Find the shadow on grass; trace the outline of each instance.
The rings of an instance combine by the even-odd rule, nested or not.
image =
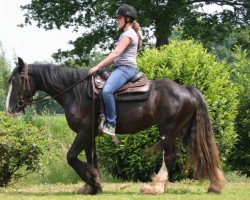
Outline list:
[[[83,197],[87,195],[76,194],[78,193],[74,192],[24,192],[12,191],[5,194],[8,194],[10,196],[18,196],[23,197],[28,196],[41,196],[39,197],[46,196],[58,196],[56,197],[65,196],[81,196]],[[127,192],[121,191],[116,191],[118,192],[110,191],[102,191],[104,192],[96,196],[103,195],[119,195],[117,196],[124,195],[142,195],[138,192],[134,192],[126,191]],[[97,195],[92,195],[95,196]],[[1,192],[0,194],[1,196]]]
[[[28,192],[22,191],[20,192],[16,191],[13,191],[5,193],[11,196],[70,196],[79,195],[75,192]]]

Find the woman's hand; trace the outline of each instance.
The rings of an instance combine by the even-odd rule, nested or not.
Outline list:
[[[90,76],[96,72],[99,68],[96,66],[91,68],[90,69],[88,73],[88,76]]]

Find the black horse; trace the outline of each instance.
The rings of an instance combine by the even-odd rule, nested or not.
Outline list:
[[[151,182],[141,188],[141,193],[148,194],[158,194],[164,192],[168,178],[168,168],[175,156],[175,143],[177,136],[182,134],[188,145],[188,166],[192,166],[195,177],[203,179],[207,177],[210,181],[209,192],[220,193],[224,187],[225,181],[223,174],[219,169],[219,159],[217,147],[214,138],[206,104],[200,92],[194,87],[185,87],[167,79],[151,81],[151,91],[147,100],[143,101],[117,102],[117,133],[131,133],[146,129],[154,125],[158,126],[161,141],[161,148],[163,151],[163,160],[161,169]],[[20,57],[17,66],[13,71],[9,79],[9,92],[7,97],[6,106],[8,113],[13,115],[17,115],[23,111],[25,106],[30,104],[32,97],[38,89],[53,97],[63,107],[69,127],[76,133],[76,137],[67,154],[67,160],[69,164],[86,184],[84,187],[79,189],[79,193],[86,194],[97,194],[102,192],[97,162],[95,138],[97,134],[99,102],[95,104],[95,111],[93,114],[93,101],[88,96],[86,92],[91,83],[86,73],[78,69],[71,68],[49,64],[32,64],[26,65]],[[77,157],[84,149],[85,151],[87,162],[82,161]],[[65,93],[60,93],[64,90],[80,80],[84,80],[83,81]]]

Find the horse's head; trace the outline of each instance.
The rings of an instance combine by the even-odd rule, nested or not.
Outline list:
[[[19,59],[18,57],[18,63],[15,64],[18,66],[16,66],[11,75],[8,81],[9,86],[9,90],[8,95],[6,101],[6,109],[8,113],[14,116],[21,114],[22,110],[24,113],[24,109],[26,105],[29,105],[36,90],[36,87],[35,83],[34,78],[29,72],[28,64],[27,66],[20,57]]]

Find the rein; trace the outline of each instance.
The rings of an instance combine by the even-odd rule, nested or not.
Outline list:
[[[56,95],[48,97],[49,96],[50,95],[46,95],[36,99],[34,99],[31,97],[30,101],[26,102],[23,101],[23,94],[26,87],[26,84],[28,89],[32,97],[32,95],[29,82],[29,78],[28,65],[25,65],[24,76],[23,84],[23,88],[20,99],[17,102],[17,106],[20,107],[20,108],[25,106],[26,105],[33,105],[44,102],[48,101],[52,99],[54,99],[69,91],[69,90],[73,88],[85,80],[89,78],[89,76],[87,76],[84,78],[75,83],[64,90],[57,94]]]

